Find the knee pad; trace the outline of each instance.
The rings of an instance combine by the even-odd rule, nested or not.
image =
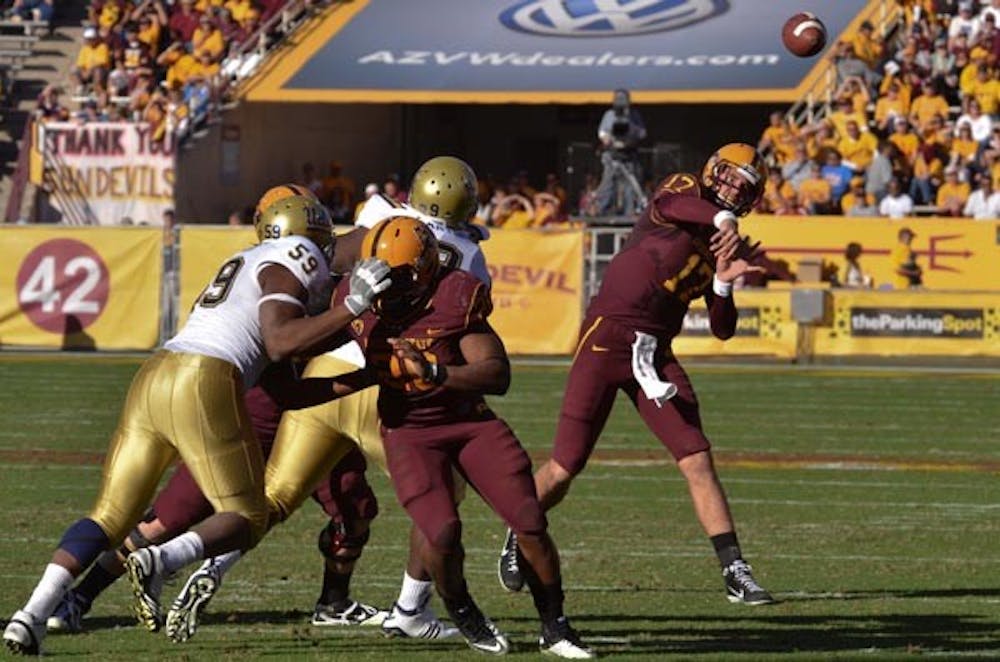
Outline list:
[[[86,568],[104,551],[109,548],[110,542],[109,537],[99,525],[92,519],[86,518],[77,521],[66,530],[59,543],[59,548],[68,553],[75,558],[82,568]]]
[[[456,519],[450,519],[442,524],[435,532],[427,532],[433,535],[427,535],[428,543],[439,551],[451,552],[460,546],[461,540],[462,525],[460,520]]]
[[[342,562],[356,561],[361,555],[364,547],[370,537],[370,530],[366,527],[363,533],[355,535],[349,534],[345,525],[341,522],[330,521],[326,527],[320,532],[318,539],[318,548],[325,558],[333,561]]]

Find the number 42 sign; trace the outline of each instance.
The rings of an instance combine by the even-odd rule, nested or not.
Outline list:
[[[106,306],[109,292],[109,272],[101,257],[88,244],[72,239],[54,239],[40,244],[25,257],[18,272],[16,283],[19,306],[26,316],[38,327],[54,333],[64,333],[68,326],[69,319],[75,316],[78,330],[86,328],[100,316]]]

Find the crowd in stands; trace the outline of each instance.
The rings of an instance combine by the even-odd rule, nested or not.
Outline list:
[[[241,47],[248,44],[266,44],[277,35],[264,32],[260,27],[289,4],[291,0],[90,0],[82,45],[71,73],[72,99],[78,108],[71,108],[64,87],[50,85],[39,95],[37,116],[44,119],[99,121],[144,121],[154,126],[157,140],[169,135],[184,139],[213,116],[224,101],[230,83],[249,74],[261,56],[255,51],[241,53]],[[15,0],[15,5],[37,4],[46,0]],[[316,0],[305,4],[321,4]]]
[[[759,210],[777,214],[836,214],[901,218],[919,213],[987,219],[1000,218],[1000,82],[997,71],[1000,58],[1000,0],[977,3],[967,0],[899,0],[904,6],[905,24],[893,42],[876,38],[872,24],[865,22],[850,41],[841,41],[832,48],[838,83],[828,115],[818,122],[795,127],[782,112],[773,113],[759,143],[771,162],[767,189]]]

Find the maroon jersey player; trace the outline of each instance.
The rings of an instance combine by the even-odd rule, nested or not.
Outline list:
[[[729,601],[757,605],[774,601],[754,580],[749,566],[742,558],[726,496],[714,468],[709,443],[702,429],[697,398],[688,378],[671,350],[671,340],[679,333],[691,300],[705,298],[713,334],[724,341],[736,332],[737,312],[732,295],[732,282],[745,272],[758,270],[747,263],[755,252],[738,233],[737,218],[750,210],[763,192],[765,175],[762,161],[753,147],[735,142],[719,149],[706,164],[700,176],[680,172],[664,179],[624,246],[608,266],[600,289],[588,308],[567,383],[551,458],[535,474],[537,493],[546,510],[558,504],[566,494],[573,478],[583,470],[620,390],[627,395],[650,430],[672,454],[687,482],[698,518],[712,542],[721,563]],[[520,571],[516,535],[508,534],[499,562],[500,581],[507,590],[520,590],[524,580]]]
[[[383,259],[391,268],[392,286],[377,299],[374,308],[358,317],[348,328],[365,353],[369,379],[381,385],[378,406],[388,469],[398,498],[417,527],[420,553],[448,612],[472,649],[500,655],[510,647],[505,636],[482,614],[471,597],[464,578],[461,524],[454,497],[453,468],[458,470],[493,509],[520,536],[529,588],[542,621],[541,650],[562,657],[591,657],[564,616],[558,553],[548,533],[546,519],[534,491],[530,460],[510,428],[490,410],[482,394],[504,394],[510,382],[510,367],[503,345],[486,320],[492,308],[487,288],[473,275],[439,266],[437,242],[425,225],[413,219],[398,217],[381,221],[368,232],[362,245],[362,257]],[[348,293],[347,284],[340,284],[333,301],[341,301]]]

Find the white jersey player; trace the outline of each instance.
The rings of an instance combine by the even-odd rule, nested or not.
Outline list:
[[[306,352],[343,330],[389,284],[387,264],[366,260],[353,269],[349,300],[316,316],[305,317],[305,307],[328,277],[328,256],[334,243],[329,215],[315,197],[292,185],[280,192],[268,191],[258,207],[258,235],[263,243],[228,260],[202,295],[188,325],[171,342],[144,362],[131,383],[117,428],[109,444],[100,490],[90,513],[67,528],[38,585],[24,606],[13,615],[3,633],[4,644],[15,654],[39,655],[47,620],[77,575],[106,550],[118,548],[145,511],[165,470],[178,458],[184,461],[215,513],[186,533],[162,545],[133,551],[125,561],[139,619],[150,630],[160,629],[163,620],[159,600],[164,577],[205,556],[206,548],[216,553],[253,548],[268,525],[268,508],[263,489],[265,467],[242,398],[245,384],[252,383],[269,360]]]
[[[375,194],[364,204],[355,222],[356,226],[369,229],[382,220],[395,216],[403,216],[415,218],[425,223],[437,238],[441,254],[441,261],[444,266],[460,269],[469,272],[489,286],[491,280],[482,251],[478,244],[490,237],[487,227],[470,224],[466,222],[450,224],[444,220],[429,215],[411,205],[400,203],[381,194]]]
[[[239,367],[246,388],[253,386],[269,361],[264,345],[258,312],[259,306],[269,301],[283,302],[307,310],[314,310],[329,302],[329,289],[327,285],[331,278],[327,259],[309,236],[285,236],[277,239],[270,239],[234,255],[223,264],[215,277],[199,296],[185,325],[178,334],[164,345],[165,349],[176,352],[189,352],[222,359]],[[288,293],[263,294],[259,278],[262,271],[270,265],[279,265],[287,269],[304,288],[307,298],[306,303]]]

